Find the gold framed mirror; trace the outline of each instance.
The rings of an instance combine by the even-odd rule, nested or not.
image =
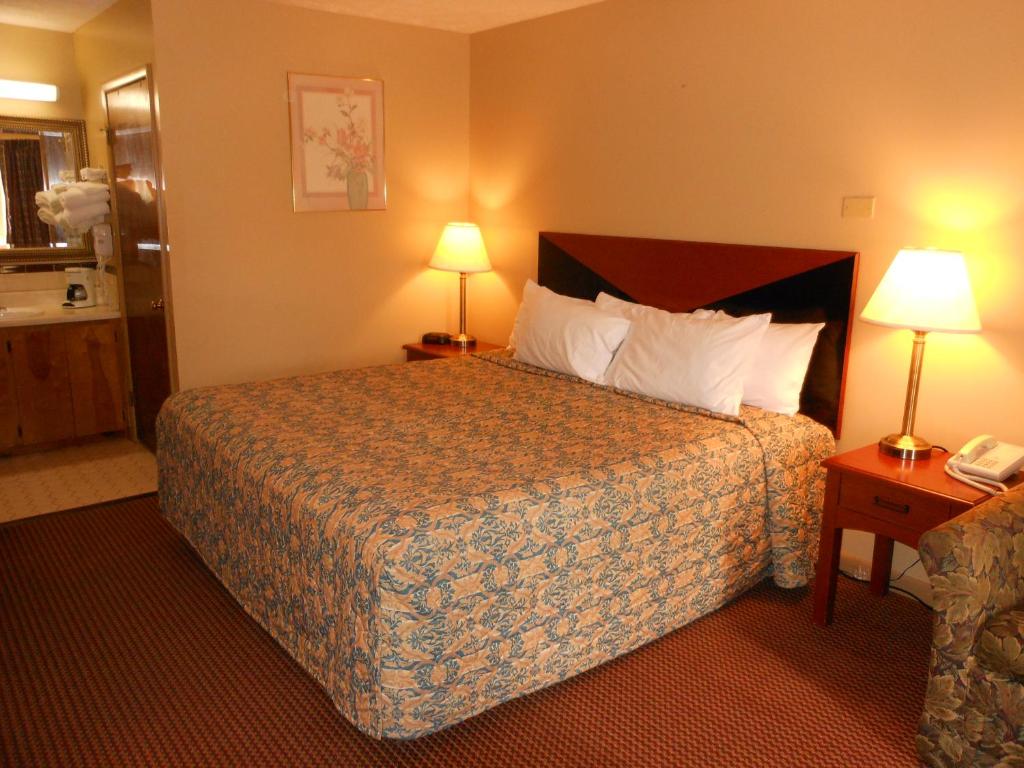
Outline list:
[[[0,265],[15,264],[81,262],[93,259],[92,247],[88,236],[77,239],[66,236],[59,226],[50,225],[40,220],[35,198],[37,192],[48,190],[61,181],[61,173],[78,175],[79,170],[89,164],[84,120],[40,119],[0,115]]]

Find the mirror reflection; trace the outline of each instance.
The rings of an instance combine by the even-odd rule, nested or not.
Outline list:
[[[84,246],[82,239],[65,231],[59,218],[49,208],[53,188],[65,181],[75,181],[79,170],[87,164],[84,121],[15,118],[0,116],[0,260],[31,254],[44,254],[50,249],[71,249],[80,253]],[[54,256],[72,254],[54,252]]]

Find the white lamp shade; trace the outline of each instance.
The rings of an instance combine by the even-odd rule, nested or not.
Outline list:
[[[881,325],[918,331],[934,331],[960,333],[979,332],[981,327],[963,256],[958,252],[929,249],[904,249],[898,252],[860,316],[865,321]]]
[[[464,273],[473,273],[490,271],[491,267],[479,228],[476,224],[463,222],[454,222],[446,225],[428,266],[436,269]]]

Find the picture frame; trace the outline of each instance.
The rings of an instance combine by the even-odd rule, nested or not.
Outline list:
[[[384,134],[383,81],[374,79],[339,77],[288,72],[293,208],[294,212],[361,210],[386,210],[386,185],[384,165]]]

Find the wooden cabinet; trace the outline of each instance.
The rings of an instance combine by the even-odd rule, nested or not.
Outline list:
[[[11,347],[11,361],[14,372],[22,443],[28,445],[63,440],[74,436],[74,426],[64,329],[61,325],[20,327],[9,332]]]
[[[19,427],[16,392],[13,367],[11,363],[10,346],[8,334],[0,330],[0,450],[8,449],[18,444],[19,440]]]
[[[117,326],[111,322],[68,325],[66,329],[66,345],[74,419],[75,436],[83,436],[124,429],[123,389],[119,357]]]
[[[99,321],[10,328],[0,333],[0,450],[64,441],[69,439],[125,429],[124,398],[119,352],[117,321]]]

